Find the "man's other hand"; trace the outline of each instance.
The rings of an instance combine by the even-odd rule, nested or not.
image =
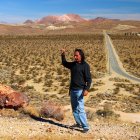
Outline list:
[[[88,95],[88,91],[86,90],[83,91],[83,96],[87,96]]]

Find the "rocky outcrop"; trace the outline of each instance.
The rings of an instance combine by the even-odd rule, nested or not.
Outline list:
[[[2,108],[6,108],[4,107],[8,108],[12,108],[16,109],[20,107],[26,107],[28,105],[29,101],[28,96],[23,93],[17,92],[15,91],[11,88],[7,86],[0,84],[0,107]]]

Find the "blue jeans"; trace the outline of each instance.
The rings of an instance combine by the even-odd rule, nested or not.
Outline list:
[[[85,129],[89,129],[89,127],[87,121],[86,113],[84,107],[84,101],[83,94],[83,90],[72,90],[74,89],[70,90],[71,104],[74,118],[75,118],[76,123],[82,126],[84,130]]]

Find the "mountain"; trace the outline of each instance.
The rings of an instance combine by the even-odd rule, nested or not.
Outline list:
[[[121,21],[118,19],[110,19],[102,17],[98,17],[94,19],[90,19],[89,21],[94,22],[98,22],[111,21]]]
[[[64,14],[66,15],[54,16],[46,16],[37,20],[33,21],[29,19],[24,22],[24,24],[5,24],[0,23],[0,35],[9,34],[13,35],[14,34],[25,34],[23,35],[30,34],[53,34],[74,33],[85,33],[90,32],[88,33],[95,32],[101,32],[104,30],[108,30],[117,32],[121,31],[126,32],[140,32],[140,22],[139,20],[133,21],[135,20],[128,20],[110,19],[102,17],[98,17],[94,19],[85,19],[76,14]]]
[[[79,23],[94,22],[94,23],[110,21],[119,21],[119,19],[111,19],[100,17],[98,17],[94,19],[85,19],[80,16],[76,14],[67,14],[58,16],[52,15],[46,16],[40,19],[35,20],[37,21],[27,20],[23,23],[26,24],[43,24],[47,25],[52,24],[71,23]]]
[[[56,16],[47,16],[40,19],[41,20],[36,20],[35,23],[40,24],[48,24],[63,23],[76,22],[76,23],[78,22],[82,22],[87,21],[87,20],[83,18],[76,14],[64,14],[66,15]]]
[[[25,21],[24,24],[33,24],[35,22],[33,21],[28,19],[28,20]]]

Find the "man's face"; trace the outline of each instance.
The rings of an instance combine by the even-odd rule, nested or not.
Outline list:
[[[75,51],[74,54],[74,58],[76,62],[80,63],[81,61],[81,56],[78,51]]]

